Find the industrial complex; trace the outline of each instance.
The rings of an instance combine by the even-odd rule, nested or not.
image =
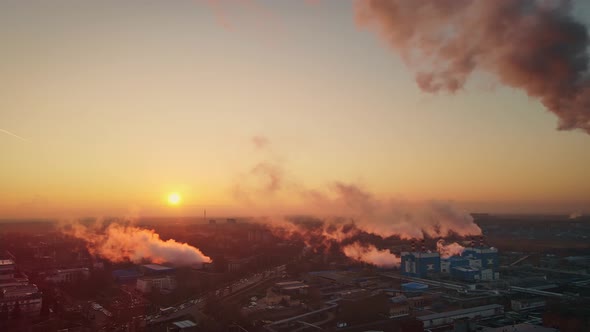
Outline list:
[[[590,252],[580,234],[590,234],[589,222],[562,220],[547,223],[554,235],[522,226],[527,220],[512,223],[487,215],[474,218],[486,235],[450,238],[453,250],[443,250],[439,237],[408,240],[393,237],[376,243],[382,256],[400,263],[385,266],[359,260],[343,254],[338,242],[322,239],[287,237],[256,222],[234,218],[224,222],[196,221],[162,226],[153,220],[143,221],[151,228],[162,228],[162,233],[189,243],[194,240],[213,261],[198,264],[180,265],[163,261],[113,262],[91,253],[83,241],[58,233],[51,228],[32,234],[17,229],[1,231],[0,288],[1,330],[30,331],[324,331],[510,331],[573,332],[590,330]],[[544,251],[533,249],[535,241],[553,241],[555,249]],[[360,233],[350,243],[372,241],[367,235]],[[504,241],[507,232],[524,240],[508,243]],[[577,233],[562,233],[559,229],[577,227]],[[303,222],[304,227],[316,227],[317,223]],[[564,239],[559,234],[575,236]]]

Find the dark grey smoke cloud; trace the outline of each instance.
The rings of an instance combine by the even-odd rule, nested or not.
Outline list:
[[[377,30],[386,41],[411,66],[416,69],[416,82],[422,90],[431,93],[446,91],[453,93],[461,89],[474,71],[481,70],[495,74],[501,83],[522,90],[539,101],[559,118],[558,130],[581,129],[590,135],[590,76],[588,70],[589,57],[588,53],[589,39],[587,27],[573,18],[571,1],[567,0],[356,0],[356,16],[358,25]]]

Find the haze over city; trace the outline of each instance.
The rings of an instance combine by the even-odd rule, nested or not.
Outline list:
[[[590,332],[590,175],[590,2],[581,0],[127,0],[0,0],[0,331],[251,332],[349,331],[434,332]]]

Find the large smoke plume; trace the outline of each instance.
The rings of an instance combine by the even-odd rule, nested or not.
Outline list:
[[[238,203],[246,204],[246,210],[250,214],[266,216],[256,220],[270,228],[274,235],[284,238],[297,237],[313,248],[336,248],[350,258],[386,267],[396,266],[400,258],[388,251],[380,249],[373,244],[359,243],[357,237],[364,234],[378,241],[392,237],[406,240],[455,236],[462,237],[481,234],[481,230],[474,221],[471,215],[450,202],[440,201],[428,201],[414,202],[379,197],[359,185],[334,180],[321,188],[309,188],[292,177],[287,177],[282,163],[267,157],[276,155],[270,150],[270,141],[266,138],[258,136],[251,141],[258,149],[264,161],[258,162],[248,171],[241,174],[233,190]],[[445,256],[460,253],[458,244],[442,245],[438,248]],[[287,197],[289,201],[299,198],[301,207],[297,209],[282,204],[281,197]],[[297,218],[288,218],[286,210],[292,215],[307,216],[314,222],[303,223]]]
[[[100,221],[87,225],[77,222],[67,223],[61,228],[64,233],[86,241],[87,247],[91,254],[116,262],[131,261],[137,263],[148,261],[155,263],[170,263],[174,265],[189,265],[212,261],[209,257],[205,256],[200,250],[186,243],[180,243],[172,239],[163,240],[155,231],[115,222],[105,226]]]
[[[539,101],[559,118],[559,130],[581,129],[590,134],[590,76],[588,70],[589,59],[588,54],[589,38],[586,26],[573,18],[571,0],[494,0],[490,1],[466,0],[356,0],[356,17],[359,25],[377,30],[386,41],[411,66],[416,69],[416,81],[422,90],[432,93],[442,91],[455,92],[463,88],[469,77],[478,69],[494,74],[501,83],[522,90]]]

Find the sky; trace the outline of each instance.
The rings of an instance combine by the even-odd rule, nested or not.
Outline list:
[[[492,75],[481,72],[472,77],[462,92],[429,94],[419,90],[412,71],[375,33],[356,25],[352,1],[228,1],[100,0],[4,0],[0,2],[0,218],[14,218],[138,214],[156,216],[201,215],[205,207],[211,215],[233,213],[240,203],[235,196],[235,185],[263,160],[277,164],[289,181],[308,188],[323,188],[336,181],[358,184],[378,197],[393,197],[411,201],[430,200],[452,201],[472,212],[513,213],[590,213],[590,136],[580,130],[558,131],[556,116],[521,91],[500,84]],[[582,22],[590,24],[590,5],[577,0],[575,13]],[[182,205],[169,207],[165,198],[173,191],[182,195]],[[262,149],[252,144],[252,137],[264,137],[269,143]]]

